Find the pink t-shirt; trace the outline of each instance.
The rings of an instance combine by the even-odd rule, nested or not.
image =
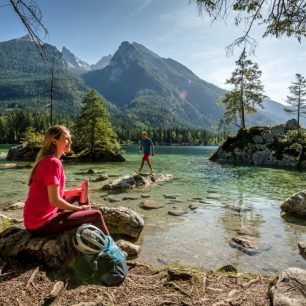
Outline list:
[[[42,226],[43,225],[56,214],[58,209],[49,202],[47,185],[60,185],[60,196],[63,197],[65,184],[65,177],[63,167],[61,161],[57,158],[53,156],[47,156],[39,163],[35,171],[29,190],[27,199],[25,203],[24,212],[24,224],[26,229],[34,229]]]

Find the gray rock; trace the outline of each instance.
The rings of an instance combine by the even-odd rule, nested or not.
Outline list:
[[[140,175],[128,175],[120,178],[109,184],[104,185],[102,188],[104,190],[121,190],[139,187],[147,186],[152,184],[156,182],[168,181],[174,178],[171,174],[154,174],[150,175],[146,174],[142,174]]]
[[[23,209],[25,204],[24,202],[17,202],[13,204],[10,204],[2,210],[5,210],[3,211],[12,210]]]
[[[197,204],[191,204],[188,206],[191,210],[195,210],[199,208],[200,206]]]
[[[168,211],[168,214],[174,216],[181,216],[187,213],[187,211],[185,211],[179,208],[175,208],[173,209]]]
[[[40,148],[40,145],[33,145],[27,142],[25,142],[21,144],[10,148],[8,152],[7,157],[6,159],[10,161],[16,160],[31,161],[35,160],[35,158]]]
[[[97,174],[98,172],[98,171],[94,169],[90,169],[85,173],[90,174]]]
[[[61,268],[66,267],[73,267],[78,254],[72,243],[72,238],[75,234],[76,229],[64,232],[56,237],[48,238],[34,237],[27,231],[14,226],[12,226],[0,233],[0,248],[1,252],[0,257],[2,259],[8,259],[21,256],[28,256],[31,258],[39,260],[49,267],[57,267]],[[123,207],[119,207],[117,208],[101,208],[106,223],[112,235],[119,235],[126,236],[133,239],[138,238],[144,226],[143,218],[135,212]],[[140,251],[136,246],[133,252]],[[132,245],[126,244],[131,248]]]
[[[270,293],[272,304],[274,306],[306,306],[306,270],[298,268],[292,267],[281,272],[276,280],[276,285],[272,286],[269,293]]]
[[[302,241],[298,243],[298,245],[300,252],[305,259],[306,259],[306,241]]]
[[[152,196],[148,194],[143,194],[142,193],[141,198],[150,198]]]
[[[273,136],[278,138],[279,137],[284,135],[285,133],[285,125],[281,124],[282,125],[278,125],[271,128],[271,131]]]
[[[176,199],[176,196],[174,195],[164,195],[166,194],[162,195],[165,197],[163,198],[170,199]]]
[[[156,202],[158,201],[150,200],[146,200],[144,201],[140,204],[141,209],[142,208],[145,209],[157,209],[163,207],[163,204]]]
[[[107,197],[103,198],[111,203],[121,202],[120,201],[122,200],[120,198],[110,195],[109,196],[105,196]]]
[[[144,226],[144,221],[141,215],[136,212],[129,209],[125,207],[119,207],[113,208],[103,207],[99,209],[102,211],[106,223],[110,231],[111,235],[120,235],[138,239],[138,238],[142,231]]]
[[[296,130],[298,127],[298,123],[296,119],[290,119],[292,120],[288,120],[285,125],[285,129],[288,131],[289,130]]]
[[[242,212],[249,211],[252,209],[246,207],[242,207],[237,205],[229,204],[224,205],[225,208],[238,212]]]
[[[289,214],[295,214],[303,216],[306,216],[306,192],[304,191],[300,191],[302,192],[299,192],[286,199],[281,205],[281,210]]]
[[[23,256],[21,257],[28,256],[42,262],[49,267],[71,267],[78,253],[73,246],[72,241],[72,236],[75,232],[75,230],[67,231],[53,239],[47,238],[33,237],[25,230],[13,226],[0,233],[0,240],[1,258],[8,258]]]
[[[242,236],[246,236],[259,237],[259,234],[256,228],[246,227],[248,226],[242,226],[241,228],[237,230],[238,235]]]
[[[127,260],[128,259],[132,259],[136,258],[139,254],[141,250],[141,247],[138,245],[132,243],[128,241],[120,239],[121,240],[116,241],[116,244],[124,251],[128,254]]]
[[[99,176],[91,180],[93,182],[98,182],[105,181],[109,179],[108,175],[99,175]]]
[[[260,135],[256,135],[253,137],[253,141],[256,143],[254,144],[262,144],[263,142],[263,137]]]
[[[127,195],[129,196],[125,196],[121,199],[125,201],[136,200],[138,199],[138,197],[134,195]]]

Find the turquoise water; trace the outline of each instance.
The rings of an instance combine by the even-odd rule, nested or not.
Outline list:
[[[213,147],[156,147],[156,155],[150,159],[156,172],[174,174],[174,180],[135,190],[131,190],[123,194],[115,194],[121,200],[127,193],[137,196],[137,200],[108,203],[104,198],[108,193],[100,190],[103,183],[91,183],[92,192],[91,198],[97,205],[114,206],[127,206],[143,215],[145,220],[145,229],[138,242],[143,247],[138,261],[160,264],[178,263],[205,270],[216,269],[227,264],[232,264],[242,271],[274,273],[290,266],[305,268],[306,261],[299,253],[297,243],[306,239],[306,220],[293,218],[289,220],[281,217],[280,206],[284,199],[296,192],[305,189],[306,173],[289,170],[222,165],[208,161],[209,155],[217,148]],[[111,180],[134,172],[138,169],[141,157],[137,152],[138,146],[126,147],[126,163],[64,164],[68,187],[79,184],[84,177],[93,178],[85,173],[90,168],[109,175]],[[0,172],[0,207],[6,204],[24,200],[28,188],[26,184],[28,169],[2,170]],[[229,245],[230,240],[241,227],[250,227],[258,233],[260,245],[265,247],[259,254],[252,256],[247,255]],[[143,210],[139,206],[142,201],[141,194],[149,194],[151,199],[164,204],[162,208],[150,211]],[[188,213],[181,217],[174,217],[166,213],[173,207],[181,207]],[[239,213],[227,208],[228,204],[238,206],[246,210]],[[21,219],[21,211],[4,213]],[[188,206],[192,203],[197,204],[199,208],[191,211]],[[176,200],[165,199],[164,195],[176,195]],[[192,198],[202,198],[202,203]],[[6,161],[0,159],[0,166]]]

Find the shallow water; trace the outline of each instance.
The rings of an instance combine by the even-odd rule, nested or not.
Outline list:
[[[91,183],[91,200],[99,205],[114,206],[127,206],[144,215],[145,221],[145,230],[138,243],[142,244],[142,251],[138,260],[158,264],[178,263],[207,270],[216,269],[227,264],[232,264],[242,271],[273,273],[290,266],[305,268],[306,261],[299,253],[297,242],[306,239],[306,219],[282,218],[280,212],[280,205],[284,199],[296,192],[305,189],[306,172],[255,167],[220,165],[208,161],[209,155],[217,148],[211,147],[156,147],[156,155],[150,159],[157,173],[169,173],[174,175],[174,180],[153,186],[130,191],[115,196],[122,199],[127,193],[138,197],[138,200],[109,203],[103,198],[108,194],[100,190],[103,183]],[[68,187],[78,184],[86,177],[90,179],[94,177],[84,173],[91,168],[111,176],[110,180],[137,171],[142,156],[137,154],[137,146],[126,147],[126,163],[100,163],[64,164]],[[29,169],[5,170],[1,169],[0,174],[0,207],[10,203],[24,200],[28,189],[26,182]],[[247,255],[229,245],[230,239],[237,234],[238,229],[246,226],[252,228],[259,236],[261,252],[253,256]],[[140,208],[139,204],[143,201],[141,194],[149,194],[150,198],[164,204],[163,208],[147,211]],[[176,217],[166,214],[173,206],[185,209],[188,213],[181,217]],[[236,212],[226,207],[228,204],[238,206],[247,211]],[[4,212],[10,216],[22,218],[22,211]],[[187,207],[192,203],[196,203],[200,208],[192,211]],[[176,195],[176,200],[165,199],[164,195]],[[197,200],[192,198],[201,198],[202,204]],[[0,159],[0,166],[6,161]]]

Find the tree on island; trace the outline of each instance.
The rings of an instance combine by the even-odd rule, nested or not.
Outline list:
[[[117,138],[117,136],[113,130],[109,117],[109,114],[103,102],[102,98],[98,95],[96,91],[92,90],[85,95],[83,102],[83,106],[79,115],[74,122],[73,133],[76,137],[75,144],[84,149],[89,147],[89,155],[92,155],[95,150],[101,147],[108,149],[111,151],[117,151],[120,147]]]
[[[287,96],[287,102],[290,106],[284,108],[285,111],[289,113],[296,113],[297,115],[297,122],[298,134],[300,134],[300,118],[302,114],[306,114],[306,80],[302,75],[297,73],[296,76],[296,81],[292,82],[292,86],[289,86],[289,90],[291,94],[290,96]]]
[[[248,114],[257,112],[256,106],[264,107],[262,105],[263,100],[268,97],[263,94],[264,90],[264,87],[261,83],[260,78],[262,73],[259,69],[257,63],[253,63],[252,61],[247,59],[245,48],[236,62],[237,67],[234,71],[230,79],[226,80],[226,84],[230,84],[234,85],[235,89],[225,94],[220,103],[225,105],[226,109],[224,114],[225,118],[225,123],[228,124],[234,123],[241,128],[245,128],[245,115]],[[237,117],[240,117],[240,125],[237,124]]]
[[[272,36],[278,38],[283,36],[294,37],[300,42],[306,35],[305,1],[306,0],[236,0],[232,1],[226,0],[195,0],[200,12],[206,11],[213,20],[227,20],[231,12],[236,14],[234,19],[236,27],[242,24],[241,23],[245,24],[246,28],[243,35],[235,40],[232,44],[227,47],[228,51],[232,51],[233,47],[243,45],[250,44],[253,49],[256,45],[256,41],[249,35],[254,24],[263,26],[264,30],[262,37]]]

